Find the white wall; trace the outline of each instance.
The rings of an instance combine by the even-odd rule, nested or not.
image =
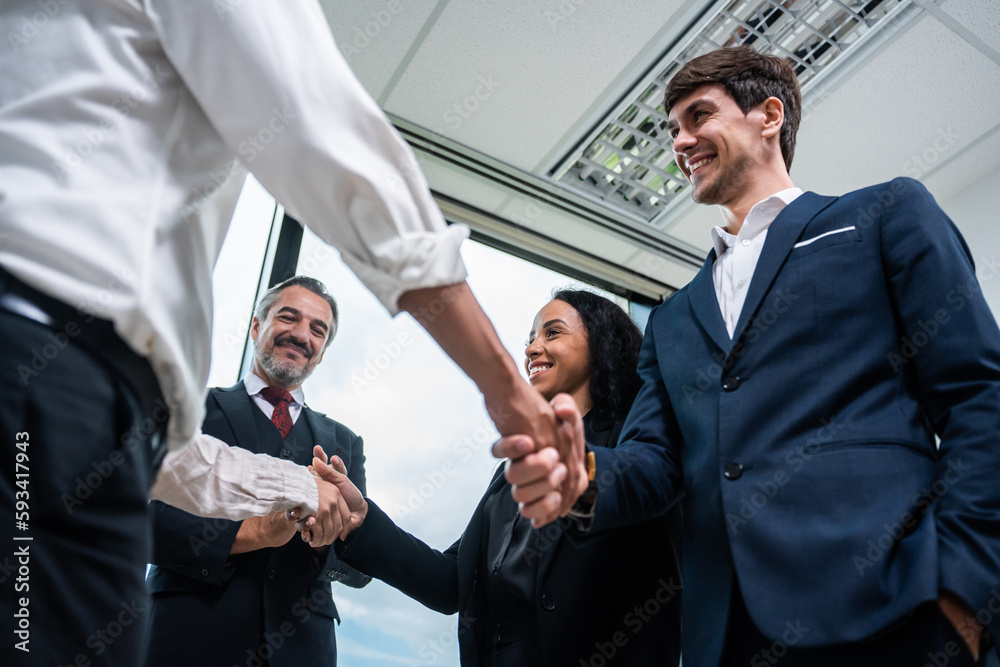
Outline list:
[[[997,221],[1000,210],[1000,170],[994,170],[963,190],[946,200],[939,202],[961,231],[972,253],[984,295],[995,316],[1000,320],[1000,226]]]

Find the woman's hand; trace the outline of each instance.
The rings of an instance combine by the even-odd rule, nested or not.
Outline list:
[[[348,477],[346,467],[341,459],[337,456],[333,456],[328,465],[326,454],[320,445],[314,447],[314,458],[310,470],[313,474],[321,479],[334,485],[338,490],[349,513],[348,519],[344,521],[343,528],[338,535],[339,539],[344,539],[362,524],[368,510],[368,504],[358,489]],[[307,521],[301,523],[303,541],[312,542],[311,525]]]

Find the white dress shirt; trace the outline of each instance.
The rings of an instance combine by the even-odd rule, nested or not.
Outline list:
[[[272,417],[275,406],[261,395],[261,391],[269,386],[267,382],[251,371],[244,378],[244,385],[248,395],[270,421]],[[298,419],[304,405],[304,393],[301,386],[289,392],[293,400],[289,404],[289,413],[294,425]]]
[[[411,289],[458,283],[467,276],[458,249],[469,230],[444,224],[411,151],[346,66],[316,0],[257,0],[237,3],[184,0],[61,0],[57,3],[1,2],[0,19],[5,35],[0,52],[0,265],[24,282],[71,305],[108,320],[133,349],[150,360],[171,411],[167,455],[152,496],[198,514],[236,519],[304,504],[314,510],[319,496],[306,468],[229,447],[200,433],[209,363],[212,314],[212,273],[247,169],[298,219],[340,250],[344,260],[392,313],[401,294]]]
[[[711,232],[713,244],[716,252],[716,259],[713,265],[713,280],[719,305],[729,336],[733,337],[770,225],[781,211],[804,192],[795,186],[779,192],[753,205],[737,235],[730,234],[724,227],[714,227]]]

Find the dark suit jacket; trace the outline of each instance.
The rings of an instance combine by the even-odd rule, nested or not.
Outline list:
[[[545,657],[544,664],[530,667],[577,667],[582,664],[664,667],[678,664],[680,645],[680,597],[679,554],[675,551],[680,525],[679,515],[671,514],[590,540],[579,547],[567,539],[558,522],[543,528],[540,548],[532,554],[538,557],[535,612]],[[444,552],[437,551],[398,527],[372,500],[365,522],[340,546],[343,560],[389,584],[432,609],[447,614],[458,612],[459,647],[462,667],[478,666],[480,647],[491,640],[486,623],[483,572],[485,560],[483,544],[484,504],[492,494],[511,492],[499,468],[461,538]],[[589,432],[592,446],[615,446],[622,421]]]
[[[837,198],[806,193],[785,208],[770,227],[733,340],[727,335],[713,287],[713,251],[694,280],[651,313],[638,367],[644,384],[630,412],[619,448],[597,452],[598,470],[614,466],[623,471],[600,485],[593,532],[653,515],[684,489],[689,500],[684,506],[684,626],[686,667],[715,665],[719,656],[732,584],[737,580],[752,619],[768,638],[781,639],[796,622],[809,629],[793,640],[804,647],[855,641],[876,633],[924,601],[937,599],[941,588],[953,590],[976,610],[987,610],[1000,584],[1000,331],[978,288],[970,252],[956,229],[923,186],[911,179],[899,179]]]
[[[148,665],[224,667],[247,663],[247,646],[271,645],[270,666],[336,665],[334,619],[339,620],[329,582],[338,581],[354,587],[364,586],[370,578],[339,562],[333,548],[322,557],[295,535],[285,546],[228,556],[241,522],[200,518],[159,502],[149,504],[154,524],[153,566],[146,581],[153,598]],[[253,403],[241,382],[232,388],[209,390],[203,431],[229,444],[307,464],[312,460],[312,438],[330,455],[338,454],[347,466],[351,480],[361,489],[365,488],[363,440],[341,424],[304,407],[287,441],[282,444],[276,430],[272,435],[257,427],[274,428]],[[270,451],[266,443],[277,443],[276,451]]]

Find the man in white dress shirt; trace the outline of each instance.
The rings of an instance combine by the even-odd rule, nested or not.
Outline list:
[[[390,312],[410,311],[479,387],[501,433],[531,432],[544,444],[564,443],[551,410],[524,381],[464,281],[466,274],[458,249],[468,230],[445,224],[407,147],[347,68],[316,1],[227,3],[184,0],[64,0],[0,3],[0,168],[0,427],[3,457],[0,467],[0,562],[30,569],[30,584],[3,574],[0,635],[17,640],[14,658],[48,664],[134,665],[140,650],[144,567],[149,549],[144,514],[147,494],[201,515],[238,519],[296,507],[314,518],[312,544],[327,544],[339,534],[338,492],[294,463],[250,454],[200,433],[210,352],[211,275],[248,169],[297,218],[332,245]]]

